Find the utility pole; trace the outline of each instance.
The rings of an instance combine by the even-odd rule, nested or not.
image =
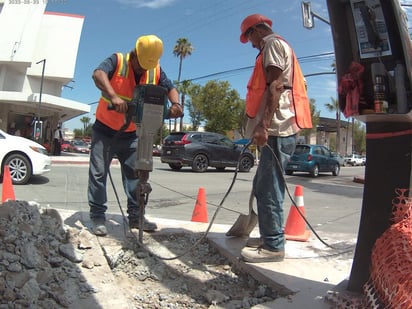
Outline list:
[[[40,120],[41,115],[40,113],[41,109],[42,97],[43,88],[44,76],[46,62],[46,58],[37,62],[35,63],[38,64],[43,63],[41,79],[40,88],[39,100],[37,114],[37,119],[34,123],[34,128],[33,132],[35,140],[39,140],[40,143],[42,139],[42,123]]]
[[[42,73],[41,77],[40,90],[39,99],[37,115],[37,120],[40,121],[40,108],[42,100],[43,85],[44,79],[44,70],[45,72],[46,59],[44,59],[35,63],[38,64],[42,62],[43,62]]]
[[[185,95],[183,92],[181,96],[181,101],[182,111],[184,111],[185,99]],[[183,113],[180,119],[180,132],[184,131],[183,130],[183,121],[184,113]]]

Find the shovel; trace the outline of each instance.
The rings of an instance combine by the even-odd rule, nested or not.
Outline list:
[[[242,237],[249,236],[249,235],[256,225],[258,220],[257,214],[256,213],[253,208],[253,201],[254,199],[253,188],[250,195],[249,204],[249,213],[248,215],[240,214],[239,216],[233,225],[230,229],[226,234],[226,236]]]

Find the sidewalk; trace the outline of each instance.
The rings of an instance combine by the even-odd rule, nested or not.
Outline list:
[[[66,152],[62,152],[60,156],[50,155],[51,161],[52,159],[52,164],[89,164],[89,156],[87,155],[80,155],[73,153]],[[111,163],[116,165],[120,163],[118,161],[117,159],[113,159]]]
[[[65,152],[61,152],[61,154],[60,156],[54,155],[49,155],[52,161],[52,163],[80,163],[89,162],[89,156],[87,155],[82,156],[75,153]]]
[[[209,235],[208,239],[216,248],[232,262],[259,281],[279,291],[281,295],[288,296],[277,299],[269,304],[252,307],[256,308],[309,309],[335,308],[332,303],[326,302],[325,298],[329,292],[334,290],[344,292],[339,284],[345,286],[344,281],[349,277],[352,263],[356,239],[342,241],[348,235],[329,235],[325,240],[344,251],[350,251],[344,253],[328,248],[312,234],[307,242],[287,241],[285,249],[286,253],[285,260],[279,263],[246,263],[240,260],[240,252],[247,239],[226,237],[225,233],[231,226],[220,226],[225,232],[214,232]],[[251,235],[257,237],[259,232],[255,229]]]

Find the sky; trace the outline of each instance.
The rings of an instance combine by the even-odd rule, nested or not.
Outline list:
[[[179,59],[173,55],[173,48],[179,38],[187,38],[194,48],[192,54],[183,60],[181,80],[191,80],[202,85],[211,80],[224,80],[229,82],[232,89],[237,90],[241,98],[246,98],[246,85],[253,69],[246,68],[253,66],[257,52],[249,43],[243,44],[239,41],[241,21],[248,15],[258,13],[265,15],[273,21],[273,30],[286,39],[293,48],[299,60],[304,75],[315,75],[306,78],[308,86],[308,97],[315,99],[316,107],[322,117],[334,118],[335,114],[328,111],[325,105],[337,97],[336,75],[330,74],[316,75],[318,73],[332,72],[331,66],[334,61],[332,36],[330,26],[322,20],[315,18],[315,28],[307,29],[303,27],[301,8],[301,0],[224,0],[148,0],[49,0],[45,11],[84,15],[84,22],[80,40],[73,82],[63,88],[62,97],[91,105],[91,112],[64,123],[63,127],[72,129],[84,127],[79,119],[85,115],[95,121],[94,114],[100,94],[91,77],[93,70],[106,58],[115,52],[129,52],[134,46],[136,39],[142,35],[154,34],[163,40],[163,55],[161,59],[161,66],[171,80],[176,81],[178,77]],[[328,20],[326,0],[311,0],[312,11]],[[402,0],[403,4],[412,4],[412,0]],[[406,7],[409,16],[412,8]],[[226,71],[230,73],[217,74]]]

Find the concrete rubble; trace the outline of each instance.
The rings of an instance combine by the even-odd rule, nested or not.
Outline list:
[[[34,202],[10,201],[0,205],[0,308],[155,308],[252,308],[256,309],[273,308],[338,308],[336,300],[347,294],[344,290],[344,281],[348,276],[352,260],[355,238],[336,244],[344,253],[327,248],[313,237],[307,243],[287,241],[285,262],[252,264],[242,262],[238,257],[246,239],[226,237],[227,226],[214,225],[208,235],[202,240],[207,224],[156,219],[160,230],[152,234],[144,234],[143,245],[137,243],[137,233],[124,230],[124,220],[120,215],[108,214],[107,222],[108,236],[99,238],[90,233],[88,213],[42,208]],[[333,239],[343,239],[338,235],[332,235]],[[193,245],[194,251],[186,254]]]

